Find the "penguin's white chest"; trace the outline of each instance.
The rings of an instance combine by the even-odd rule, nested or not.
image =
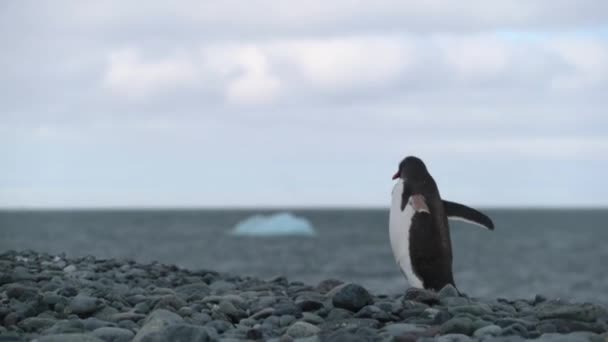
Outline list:
[[[411,261],[409,245],[410,229],[413,217],[416,211],[409,201],[403,210],[401,210],[401,203],[404,186],[403,180],[399,179],[392,191],[392,200],[389,221],[389,237],[393,254],[398,265],[412,287],[423,288],[423,282],[413,271],[413,267]]]

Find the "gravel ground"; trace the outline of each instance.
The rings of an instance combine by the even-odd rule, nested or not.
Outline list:
[[[280,276],[267,280],[225,274],[207,270],[189,270],[159,263],[141,264],[128,260],[102,260],[91,257],[73,259],[28,251],[20,252],[9,251],[0,255],[0,341],[96,341],[116,342],[129,341],[239,341],[243,340],[290,341],[504,341],[608,341],[608,310],[599,305],[551,300],[539,295],[532,299],[506,299],[482,300],[460,295],[450,285],[437,293],[411,288],[401,295],[372,294],[359,285],[328,279],[314,286],[288,280]]]

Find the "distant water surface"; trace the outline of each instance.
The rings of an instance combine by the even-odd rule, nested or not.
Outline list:
[[[316,237],[242,237],[229,234],[235,224],[252,215],[274,213],[282,210],[149,210],[127,211],[122,210],[76,211],[0,211],[0,251],[29,249],[56,254],[65,253],[69,256],[92,255],[101,258],[130,258],[142,262],[160,261],[195,269],[202,268],[266,278],[280,274],[312,284],[329,277],[360,283],[377,293],[393,293],[404,290],[406,284],[393,259],[388,240],[388,210],[290,210],[295,214],[311,221],[317,232]],[[529,298],[538,293],[551,297],[608,303],[608,210],[485,210],[497,224],[494,232],[457,222],[451,222],[454,254],[455,279],[459,288],[470,295],[481,297],[518,297]]]

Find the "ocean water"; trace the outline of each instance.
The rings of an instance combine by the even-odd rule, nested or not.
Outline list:
[[[231,210],[49,211],[0,211],[0,251],[29,249],[56,254],[63,253],[69,256],[92,255],[99,258],[128,258],[143,262],[159,261],[194,269],[208,269],[267,278],[281,274],[311,284],[330,278],[357,282],[377,293],[395,293],[404,290],[407,285],[393,259],[388,238],[388,210],[288,210],[312,222],[317,234],[313,237],[302,236],[256,237],[235,236],[229,233],[237,223],[253,215],[275,213],[281,210]],[[495,222],[496,230],[492,232],[458,222],[451,222],[455,278],[459,290],[476,297],[531,298],[536,294],[580,301],[590,301],[608,304],[608,210],[484,210]]]

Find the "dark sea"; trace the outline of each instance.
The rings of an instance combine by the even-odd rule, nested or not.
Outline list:
[[[132,210],[50,211],[0,211],[0,251],[29,249],[56,254],[64,253],[70,257],[90,255],[100,258],[127,258],[142,262],[160,261],[192,269],[206,269],[265,278],[281,275],[313,285],[324,279],[333,278],[360,283],[376,293],[396,293],[406,288],[406,283],[393,259],[388,236],[388,209],[354,210]],[[531,298],[536,294],[580,301],[590,301],[608,304],[608,209],[596,210],[567,209],[553,210],[484,210],[495,222],[496,230],[492,232],[458,222],[451,222],[456,286],[462,291],[475,297]],[[236,223],[255,214],[266,214],[286,211],[311,221],[317,234],[313,237],[299,236],[245,237],[230,234]]]

